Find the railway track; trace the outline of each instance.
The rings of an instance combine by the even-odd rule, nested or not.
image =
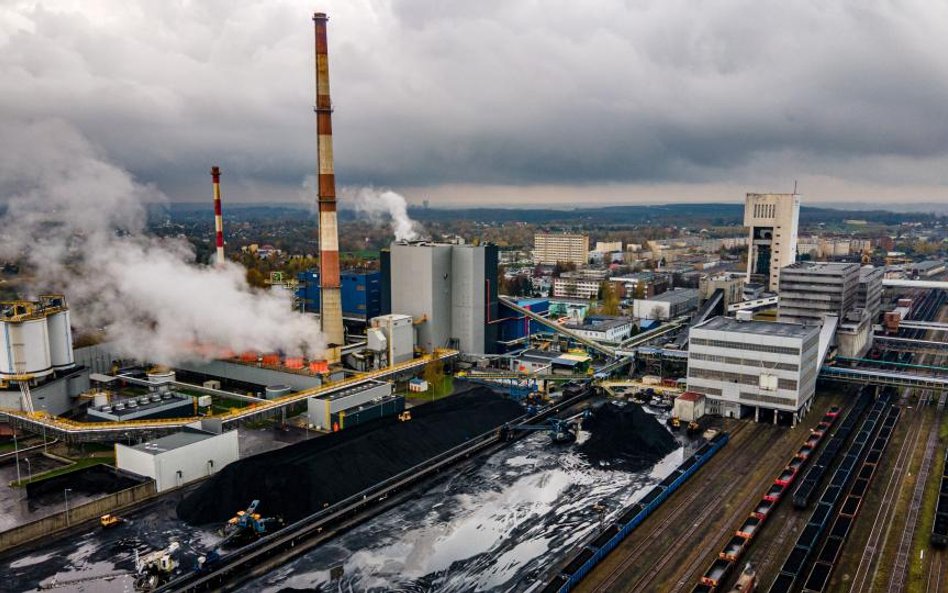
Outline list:
[[[871,531],[849,589],[850,593],[870,593],[878,568],[872,569],[877,556],[881,551],[881,547],[887,539],[895,516],[895,509],[900,491],[900,486],[909,467],[913,451],[917,448],[921,433],[921,416],[916,414],[915,421],[911,424],[898,453],[895,464],[886,486],[880,506],[875,516]]]
[[[926,581],[926,593],[940,593],[942,589],[943,572],[942,567],[944,559],[944,554],[938,550],[933,552],[929,566],[928,575]]]
[[[887,589],[888,593],[903,593],[908,570],[913,538],[916,530],[919,512],[921,508],[928,479],[938,442],[939,429],[941,425],[945,403],[948,394],[943,394],[939,400],[935,422],[930,430],[921,467],[918,472],[912,497]]]
[[[728,500],[734,490],[743,485],[739,480],[726,483],[723,490],[709,493],[705,490],[697,489],[674,508],[673,512],[652,530],[647,536],[650,541],[668,526],[675,523],[690,523],[689,528],[685,532],[674,537],[673,545],[658,558],[650,560],[644,573],[638,576],[631,583],[625,584],[620,581],[628,570],[649,551],[647,547],[640,546],[622,559],[620,564],[601,582],[595,585],[594,591],[657,591],[655,580],[673,561],[682,555],[682,551],[696,539],[695,534],[712,515],[721,512],[722,502]],[[690,561],[686,572],[688,576],[680,579],[670,591],[678,591],[692,583],[702,564],[720,543],[722,538],[731,530],[733,525],[745,514],[750,503],[750,498],[737,506],[713,535],[701,537],[703,545],[687,557]],[[753,463],[769,467],[782,460],[786,452],[772,448],[785,434],[774,433],[760,447],[753,447],[748,444],[754,440],[753,434],[742,446],[747,456],[733,460],[733,464]],[[709,498],[709,502],[696,511],[695,502],[700,498]],[[754,458],[760,450],[767,451],[762,458]],[[758,492],[753,490],[753,497],[756,502]],[[750,430],[756,430],[759,426],[754,424]],[[746,424],[738,426],[743,430]]]

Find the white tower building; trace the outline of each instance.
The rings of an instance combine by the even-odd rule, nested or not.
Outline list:
[[[766,194],[746,193],[744,225],[749,228],[747,282],[759,281],[766,284],[768,291],[778,292],[780,269],[795,262],[799,219],[800,194]]]

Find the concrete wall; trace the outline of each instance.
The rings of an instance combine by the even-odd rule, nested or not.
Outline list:
[[[117,468],[154,479],[157,491],[161,492],[212,475],[227,465],[239,459],[238,432],[234,430],[219,434],[189,445],[155,454],[119,444],[115,445]]]
[[[128,507],[155,496],[157,492],[155,482],[149,481],[69,509],[68,518],[64,511],[52,515],[0,533],[0,553],[8,551],[15,547],[53,535],[74,525],[97,518],[106,513],[117,513]]]

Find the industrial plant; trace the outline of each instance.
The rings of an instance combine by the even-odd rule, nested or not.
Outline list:
[[[313,335],[271,341],[216,343],[196,331],[179,333],[172,357],[133,356],[113,326],[87,328],[76,323],[90,303],[80,290],[0,302],[0,464],[11,519],[0,532],[0,590],[203,591],[229,590],[622,591],[744,592],[907,591],[923,574],[911,559],[923,554],[927,592],[943,588],[948,537],[948,471],[943,431],[948,393],[948,282],[943,259],[907,260],[869,239],[832,237],[818,224],[805,225],[798,193],[745,193],[742,230],[674,227],[663,238],[618,240],[611,220],[595,243],[575,220],[527,233],[532,250],[486,239],[487,230],[392,240],[365,258],[342,251],[334,161],[327,14],[313,15],[316,141],[315,256],[290,257],[267,269],[282,244],[232,248],[222,202],[222,166],[211,166],[214,233],[199,270],[217,274]],[[944,254],[945,229],[937,225],[925,239]],[[155,331],[159,323],[143,310],[141,326]],[[828,237],[805,237],[803,227]]]

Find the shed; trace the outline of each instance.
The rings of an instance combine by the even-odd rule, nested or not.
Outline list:
[[[701,418],[705,413],[705,395],[696,392],[690,391],[680,395],[675,399],[673,415],[682,421],[687,422],[695,421]]]

